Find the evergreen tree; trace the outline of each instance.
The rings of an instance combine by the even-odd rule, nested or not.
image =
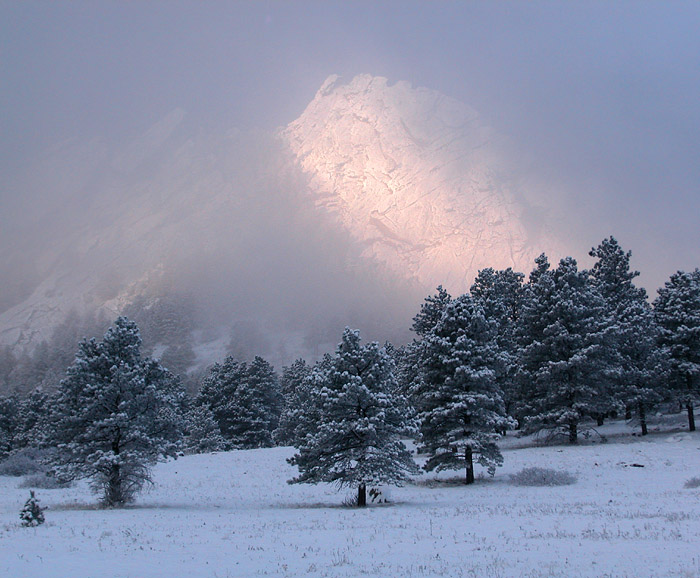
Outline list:
[[[8,394],[13,390],[11,376],[17,364],[17,361],[13,353],[12,349],[9,345],[0,346],[0,394]]]
[[[497,374],[498,385],[502,392],[506,410],[510,414],[517,397],[517,390],[515,386],[515,376],[517,372],[517,348],[514,335],[515,327],[519,319],[522,306],[524,288],[523,285],[524,275],[509,268],[499,271],[489,268],[479,271],[469,294],[481,305],[486,319],[496,321],[496,338],[503,369]]]
[[[298,359],[292,365],[283,368],[280,384],[281,391],[284,399],[284,404],[278,427],[275,431],[273,437],[275,442],[279,445],[294,444],[296,431],[302,415],[308,408],[308,388],[305,383],[311,372],[311,367],[302,359]]]
[[[426,335],[440,320],[447,306],[453,299],[441,285],[437,287],[437,292],[435,295],[426,297],[419,312],[413,319],[412,330],[420,337]]]
[[[17,432],[19,420],[18,416],[20,403],[15,396],[7,396],[9,397],[0,396],[0,460],[4,459],[15,447],[15,437]]]
[[[419,312],[413,319],[411,330],[416,333],[419,338],[403,348],[396,359],[396,375],[400,392],[407,396],[413,406],[416,402],[412,398],[413,387],[418,383],[424,353],[423,340],[440,320],[446,308],[452,301],[452,297],[440,284],[437,288],[437,293],[424,299]]]
[[[219,427],[209,407],[205,405],[193,405],[188,410],[186,414],[185,449],[188,453],[209,453],[224,450],[226,447],[226,441],[221,434]]]
[[[75,360],[60,385],[51,420],[49,439],[56,448],[51,457],[54,472],[59,479],[68,480],[91,478],[93,490],[103,493],[103,503],[109,507],[120,506],[130,501],[150,478],[150,467],[163,457],[174,454],[184,426],[182,411],[184,393],[178,380],[155,361],[141,358],[140,350],[141,342],[137,326],[126,318],[120,316],[98,344],[94,339],[80,342]]]
[[[298,467],[300,474],[288,483],[306,483],[335,482],[340,487],[349,486],[358,488],[357,506],[366,506],[366,485],[381,484],[401,484],[409,475],[418,471],[409,451],[398,438],[412,431],[414,424],[405,399],[395,393],[396,387],[391,360],[377,343],[360,344],[359,332],[346,328],[334,357],[329,356],[317,365],[306,383],[313,384],[308,391],[312,414],[319,418],[316,422],[306,421],[304,425],[308,428],[304,436],[297,436],[296,445],[298,451],[288,462]]]
[[[237,390],[245,381],[247,370],[246,364],[237,362],[230,355],[221,363],[216,363],[204,379],[194,402],[196,406],[205,406],[209,408],[229,449],[232,445],[236,424],[237,416],[235,412],[233,401],[237,394]]]
[[[239,390],[238,403],[239,410],[238,415],[245,423],[240,427],[237,444],[241,447],[270,447],[274,445],[272,434],[278,426],[282,407],[282,397],[277,376],[272,366],[265,360],[256,355],[248,368],[246,385],[243,391]]]
[[[614,384],[613,394],[625,408],[636,409],[642,435],[647,435],[647,411],[664,398],[663,381],[666,376],[667,360],[658,344],[658,328],[645,290],[634,285],[633,281],[640,273],[630,269],[631,252],[625,252],[613,236],[603,240],[597,248],[591,249],[589,255],[598,258],[590,272],[594,284],[605,300],[607,313],[611,320],[610,337],[614,346],[610,353],[615,356],[614,364],[610,366],[610,377]]]
[[[27,527],[34,527],[44,523],[45,521],[44,512],[43,514],[44,509],[40,506],[38,498],[36,498],[34,491],[30,489],[30,498],[25,503],[20,513],[21,525]]]
[[[655,316],[660,329],[659,341],[668,353],[670,360],[671,383],[679,402],[686,407],[690,431],[695,431],[694,404],[700,397],[700,270],[696,269],[690,273],[679,271],[671,276],[665,287],[658,290],[658,296],[654,303]]]
[[[245,362],[237,362],[229,355],[222,364],[215,364],[204,381],[195,402],[199,406],[205,405],[209,407],[229,448],[246,449],[273,446],[272,434],[279,420],[281,400],[277,378],[271,365],[260,357],[256,357],[249,367]]]
[[[17,429],[15,439],[16,448],[22,448],[30,446],[37,446],[41,444],[45,436],[45,429],[51,403],[51,397],[41,387],[34,389],[19,405],[17,420]]]
[[[429,456],[425,470],[465,469],[467,485],[474,482],[474,458],[493,475],[504,460],[496,443],[500,437],[499,432],[513,425],[506,414],[502,393],[498,385],[498,376],[503,364],[499,356],[496,321],[486,319],[482,306],[468,295],[463,295],[448,304],[440,319],[423,338],[419,378],[412,389],[420,423],[420,439],[424,450]]]
[[[525,290],[522,313],[516,331],[518,342],[520,397],[518,413],[526,432],[548,431],[553,434],[566,432],[570,443],[576,443],[581,423],[584,417],[607,413],[615,406],[609,391],[609,368],[614,362],[609,335],[610,322],[603,297],[589,279],[587,273],[578,271],[576,261],[570,257],[561,260],[557,269],[551,272],[546,258],[543,254],[538,258],[536,267]]]

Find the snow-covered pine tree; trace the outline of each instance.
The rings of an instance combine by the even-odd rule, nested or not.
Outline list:
[[[184,392],[178,380],[156,362],[140,356],[141,339],[136,324],[120,316],[98,344],[94,339],[80,342],[75,360],[61,383],[51,417],[49,440],[57,449],[51,454],[53,469],[58,479],[66,480],[91,478],[93,490],[103,493],[103,504],[109,507],[120,506],[130,501],[150,478],[150,467],[163,457],[174,453],[181,438],[184,422],[181,409],[184,402]]]
[[[408,450],[400,440],[400,436],[412,433],[415,425],[412,415],[404,398],[396,393],[392,362],[384,350],[375,342],[361,346],[359,332],[346,328],[335,355],[317,364],[308,380],[310,409],[318,418],[316,422],[306,421],[307,433],[296,439],[297,453],[287,461],[299,468],[299,475],[288,483],[306,483],[335,482],[340,487],[358,487],[357,506],[366,506],[367,485],[384,484],[400,485],[409,475],[417,472],[417,468]]]
[[[224,450],[226,447],[226,441],[221,434],[219,427],[210,409],[207,405],[192,405],[186,413],[185,450],[189,453],[207,453]]]
[[[667,351],[670,359],[671,383],[677,398],[687,411],[690,432],[695,430],[694,405],[700,397],[700,270],[696,269],[691,273],[679,271],[671,276],[663,288],[659,289],[654,305],[655,317],[660,328],[660,343]]]
[[[52,405],[50,396],[40,386],[32,391],[19,405],[17,429],[15,440],[15,444],[16,448],[21,448],[41,445],[44,439],[46,434],[45,430],[49,414],[49,410]]]
[[[269,363],[257,356],[249,367],[245,362],[237,362],[230,356],[221,364],[215,364],[203,382],[201,389],[195,400],[195,405],[209,407],[229,447],[239,449],[246,449],[273,446],[272,433],[276,427],[279,419],[281,402],[277,377]]]
[[[194,401],[194,406],[205,406],[209,408],[216,422],[228,448],[232,447],[233,439],[237,421],[234,402],[238,389],[245,381],[247,373],[247,367],[245,363],[238,363],[233,357],[227,356],[222,363],[216,363],[211,369],[203,381],[199,391]]]
[[[420,439],[423,449],[429,456],[425,470],[466,469],[465,483],[469,484],[474,482],[474,459],[494,475],[496,467],[502,464],[503,458],[497,444],[501,432],[515,424],[506,414],[502,393],[498,384],[498,376],[502,368],[497,341],[497,325],[495,321],[487,320],[482,307],[469,295],[463,295],[451,301],[446,307],[440,319],[422,339],[423,352],[419,376],[411,391],[420,423]]]
[[[289,366],[283,368],[280,380],[280,387],[283,397],[284,403],[278,426],[273,435],[274,442],[279,445],[294,445],[295,433],[299,424],[301,415],[308,409],[308,388],[304,385],[311,372],[311,367],[302,359],[298,359]]]
[[[611,319],[610,338],[615,347],[609,352],[616,357],[614,364],[610,366],[613,395],[627,409],[636,411],[642,435],[648,434],[647,415],[650,408],[665,398],[664,383],[667,371],[667,358],[658,344],[658,328],[645,290],[634,285],[633,281],[640,273],[630,269],[631,252],[625,252],[613,236],[603,240],[598,247],[591,249],[589,255],[598,259],[590,271],[593,282],[605,300],[608,315]]]
[[[518,415],[526,432],[548,431],[553,434],[565,433],[572,444],[577,442],[582,420],[586,417],[607,413],[615,406],[609,391],[609,368],[616,361],[611,354],[609,331],[611,323],[607,313],[605,301],[586,273],[578,271],[576,260],[569,257],[561,260],[556,270],[550,271],[546,257],[542,255],[536,260],[537,264],[525,289],[522,313],[516,328],[519,363],[518,379],[520,383]]]
[[[25,503],[20,513],[21,525],[27,527],[34,527],[44,523],[45,521],[44,510],[41,506],[33,490],[30,490],[30,498]]]
[[[515,375],[517,371],[517,347],[515,342],[514,331],[522,309],[524,275],[509,268],[500,271],[488,268],[480,271],[470,289],[470,295],[482,306],[486,319],[496,321],[496,338],[503,369],[497,376],[499,387],[503,393],[506,410],[510,415],[517,396],[517,390],[515,386]]]
[[[0,396],[0,460],[4,459],[14,449],[14,439],[17,432],[19,419],[18,418],[20,403],[16,396]]]
[[[246,383],[243,390],[239,390],[236,399],[237,412],[240,422],[233,441],[234,446],[247,448],[260,447],[270,447],[274,445],[272,435],[278,425],[282,407],[282,397],[280,391],[278,379],[273,367],[265,360],[256,355],[248,367]]]
[[[395,356],[396,368],[395,372],[400,390],[409,400],[410,404],[415,405],[415,401],[411,398],[413,389],[418,380],[424,352],[423,338],[427,335],[440,320],[446,308],[452,301],[452,297],[441,285],[437,287],[437,293],[425,298],[418,314],[414,317],[411,329],[419,338],[401,349]]]
[[[412,330],[421,338],[430,331],[437,323],[441,318],[447,305],[453,300],[451,296],[441,285],[437,287],[437,292],[435,295],[426,297],[419,312],[413,319]]]

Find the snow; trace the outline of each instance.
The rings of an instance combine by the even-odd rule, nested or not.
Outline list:
[[[538,445],[509,436],[504,443],[505,464],[493,478],[479,476],[473,487],[460,484],[464,472],[420,476],[413,484],[391,490],[392,502],[361,509],[343,507],[344,495],[331,486],[288,485],[285,481],[297,473],[285,460],[294,452],[291,448],[240,451],[183,457],[155,467],[155,487],[139,497],[135,506],[120,510],[100,510],[85,483],[61,490],[37,490],[37,495],[46,510],[46,523],[36,528],[21,528],[19,513],[30,492],[17,487],[21,479],[0,476],[0,577],[142,578],[169,576],[208,577],[291,576],[350,577],[459,577],[538,576],[700,577],[700,489],[684,489],[685,480],[700,475],[700,434],[675,431],[634,438],[625,424],[604,425],[602,432],[613,435],[608,443],[583,442],[579,447]],[[509,483],[509,475],[534,466],[570,471],[579,479],[574,485],[554,487],[518,487]]]

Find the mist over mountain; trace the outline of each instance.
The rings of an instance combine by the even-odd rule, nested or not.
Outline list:
[[[188,363],[203,366],[231,352],[243,358],[258,354],[284,364],[299,356],[314,357],[334,347],[345,324],[360,328],[366,338],[402,342],[410,338],[408,329],[423,297],[440,283],[457,293],[466,291],[478,269],[489,266],[528,271],[535,256],[544,251],[560,257],[562,244],[552,233],[553,212],[519,182],[503,142],[470,107],[430,90],[363,74],[347,81],[330,76],[301,116],[274,134],[252,131],[203,129],[177,108],[137,135],[118,143],[99,138],[58,143],[10,185],[16,193],[0,251],[0,276],[10,281],[0,303],[0,342],[19,352],[30,351],[54,332],[70,313],[99,312],[109,320],[124,312],[145,319],[159,309],[188,320],[174,333],[192,345]],[[155,355],[174,343],[151,344]],[[165,331],[153,333],[153,340],[164,340]]]

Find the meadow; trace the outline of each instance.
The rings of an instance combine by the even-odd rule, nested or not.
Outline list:
[[[461,472],[425,473],[402,488],[383,489],[389,503],[373,503],[361,510],[344,504],[353,492],[326,485],[287,485],[296,470],[285,462],[294,451],[291,447],[186,456],[155,466],[154,485],[126,509],[102,510],[85,481],[63,489],[36,489],[47,521],[31,529],[20,526],[19,511],[30,493],[19,477],[0,476],[0,575],[4,578],[118,578],[303,576],[336,578],[393,577],[700,577],[700,487],[686,487],[687,481],[700,476],[700,434],[676,430],[656,431],[641,439],[626,424],[618,423],[602,427],[606,443],[596,436],[576,446],[545,445],[509,434],[503,443],[505,463],[492,479],[478,470],[476,484],[465,487]],[[513,475],[530,466],[571,473],[575,484],[539,487],[514,485]]]

